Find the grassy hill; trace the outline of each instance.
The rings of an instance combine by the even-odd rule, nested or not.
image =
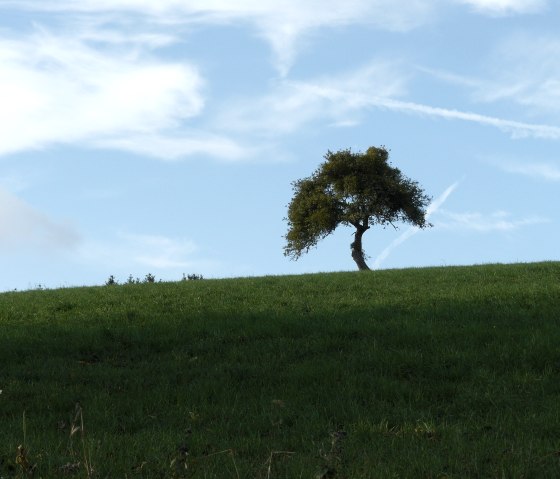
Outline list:
[[[560,263],[474,266],[146,284],[5,293],[0,298],[0,477],[199,478],[560,478]]]

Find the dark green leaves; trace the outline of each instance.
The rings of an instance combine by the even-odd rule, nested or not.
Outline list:
[[[325,160],[311,176],[294,182],[294,196],[288,207],[288,223],[289,229],[286,238],[285,255],[296,259],[313,247],[322,239],[332,233],[340,224],[353,226],[364,230],[374,224],[392,224],[396,222],[405,222],[421,227],[431,226],[425,220],[425,209],[430,200],[417,183],[403,176],[400,170],[391,166],[388,161],[388,151],[383,147],[371,147],[364,153],[354,153],[348,149],[334,153],[330,151],[325,155]]]

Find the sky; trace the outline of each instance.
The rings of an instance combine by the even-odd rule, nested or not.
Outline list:
[[[292,181],[309,176],[324,159],[325,152],[349,148],[356,152],[383,145],[390,149],[390,163],[419,184],[432,199],[428,212],[431,229],[373,227],[364,237],[364,249],[374,269],[559,260],[560,106],[560,4],[550,0],[193,0],[0,0],[0,291],[104,284],[111,274],[122,283],[130,276],[179,281],[184,273],[216,278],[356,270],[350,254],[352,228],[342,227],[297,261],[284,257],[287,207],[292,197]]]

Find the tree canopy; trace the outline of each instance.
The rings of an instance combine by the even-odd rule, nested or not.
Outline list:
[[[404,222],[423,228],[431,226],[426,219],[426,208],[431,199],[423,191],[416,182],[404,176],[398,168],[392,167],[389,163],[389,151],[384,147],[371,147],[364,153],[355,153],[348,149],[335,152],[328,151],[325,160],[311,176],[292,182],[294,195],[288,207],[288,231],[285,237],[287,242],[284,248],[284,254],[293,259],[297,259],[324,238],[333,233],[339,225],[352,226],[356,229],[354,241],[351,245],[352,257],[360,270],[369,269],[365,261],[362,245],[362,235],[371,227],[377,224],[382,226],[391,225],[396,228],[395,223]]]

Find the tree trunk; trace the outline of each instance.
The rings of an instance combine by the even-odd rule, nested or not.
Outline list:
[[[353,260],[355,261],[360,271],[367,270],[371,270],[368,266],[365,261],[364,254],[362,247],[362,237],[365,232],[370,228],[360,225],[356,226],[355,238],[351,245],[351,252]]]

